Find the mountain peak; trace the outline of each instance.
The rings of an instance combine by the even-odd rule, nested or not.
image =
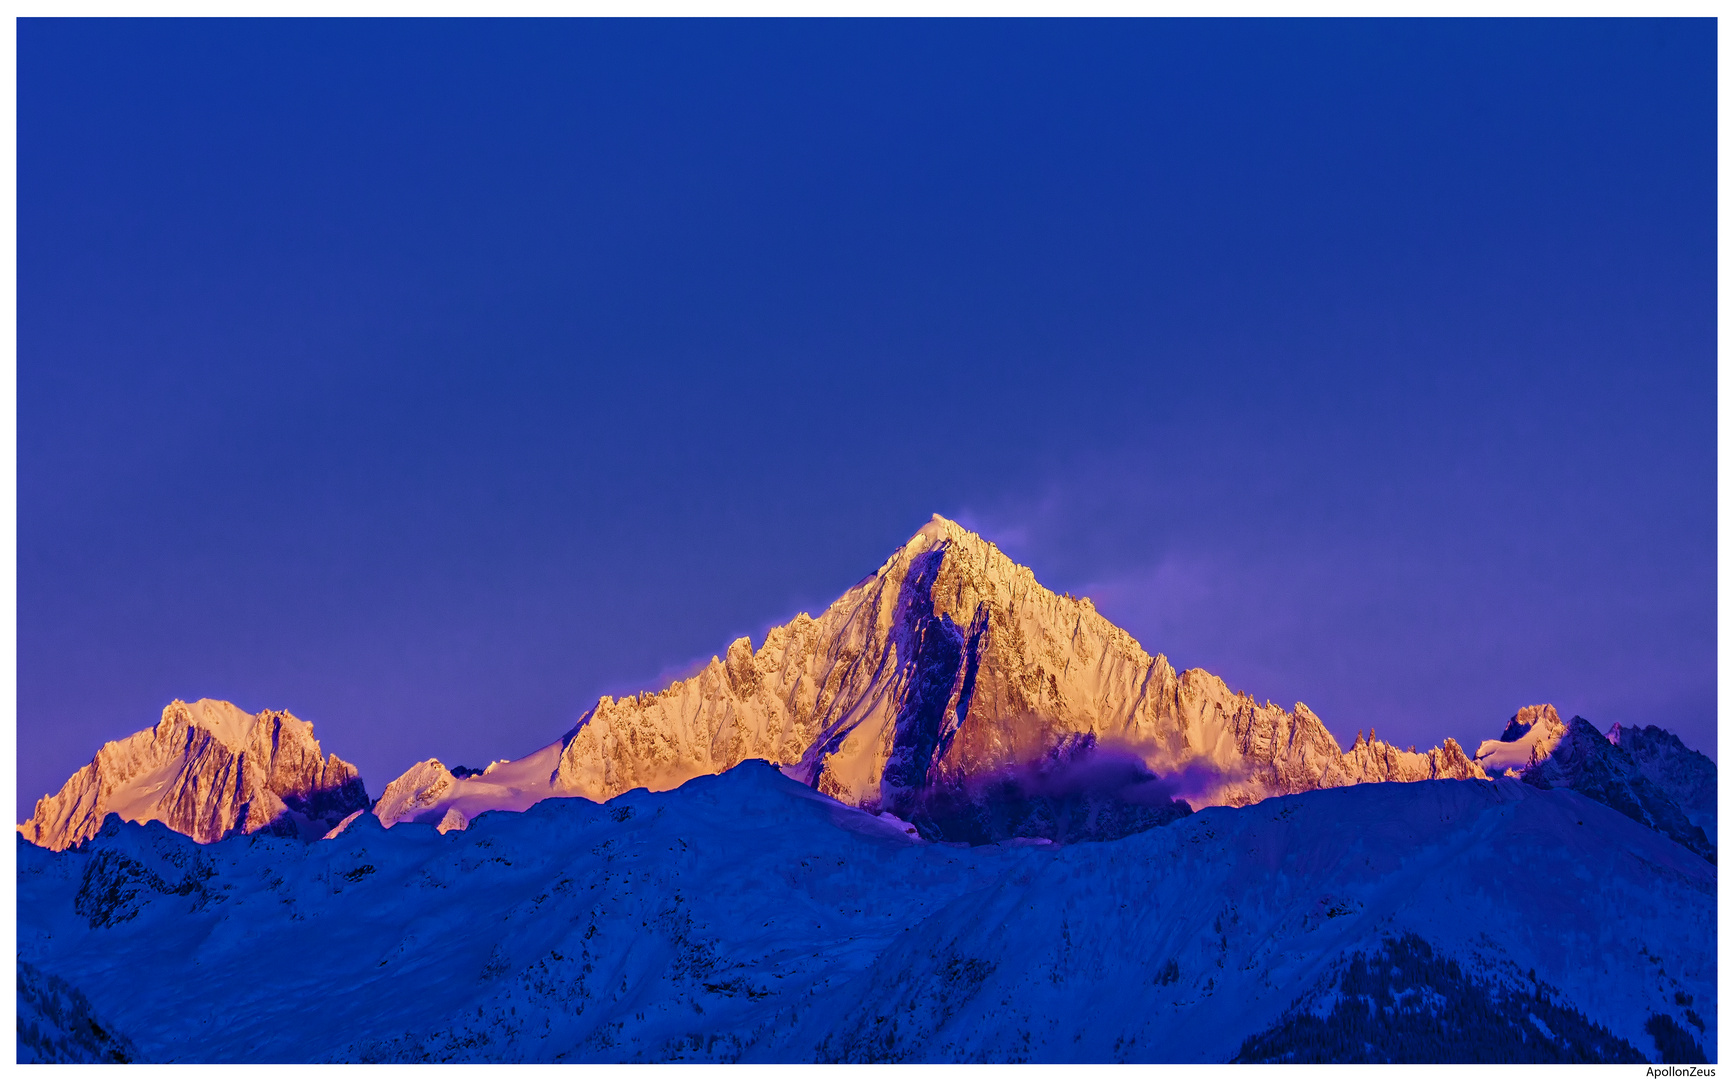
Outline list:
[[[890,566],[901,556],[926,552],[944,545],[967,553],[983,569],[1011,576],[1031,573],[1008,556],[991,541],[952,520],[935,513],[884,566]]]
[[[175,700],[163,710],[163,721],[170,721],[177,716],[190,726],[209,733],[230,749],[238,753],[245,749],[257,719],[255,715],[246,712],[230,702],[206,698],[202,698],[190,704],[179,699]]]
[[[1459,752],[1409,753],[1367,738],[1347,755],[1311,710],[1261,704],[1202,669],[1179,672],[1099,613],[1088,599],[1053,592],[990,541],[937,513],[875,570],[814,617],[805,614],[769,631],[759,646],[740,638],[696,674],[652,692],[599,699],[567,737],[532,756],[554,767],[520,767],[521,781],[405,774],[376,809],[382,820],[436,821],[454,804],[470,819],[491,806],[524,805],[550,795],[578,795],[600,801],[637,787],[664,790],[758,757],[777,765],[793,778],[850,805],[915,819],[932,798],[957,799],[1036,769],[1047,784],[1058,752],[1069,769],[1094,754],[1158,776],[1182,776],[1188,801],[1242,805],[1272,795],[1361,782],[1486,775]]]
[[[1552,704],[1537,704],[1523,707],[1510,719],[1499,738],[1483,741],[1475,753],[1475,760],[1490,775],[1517,775],[1530,766],[1547,758],[1566,735],[1568,727]]]
[[[1511,719],[1497,741],[1510,743],[1518,741],[1539,726],[1548,731],[1562,726],[1562,722],[1554,706],[1550,704],[1541,704],[1522,707]]]
[[[317,838],[347,814],[369,804],[356,768],[334,755],[324,756],[310,724],[287,713],[267,710],[251,715],[229,702],[203,699],[189,704],[177,699],[165,708],[157,725],[106,745],[54,795],[39,799],[31,819],[18,827],[28,841],[59,851],[93,837],[111,812],[130,822],[158,821],[203,843],[229,835],[267,830]]]
[[[920,539],[941,539],[949,537],[953,532],[960,531],[968,532],[954,522],[935,512],[930,518],[911,538],[910,544]]]

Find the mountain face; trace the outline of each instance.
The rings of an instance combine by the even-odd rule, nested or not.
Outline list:
[[[36,844],[57,852],[92,838],[110,813],[133,822],[157,821],[204,844],[235,834],[266,830],[317,839],[350,813],[367,808],[369,801],[356,769],[336,756],[324,757],[310,725],[288,713],[267,710],[251,716],[229,703],[204,699],[190,704],[177,700],[165,708],[157,726],[107,744],[54,795],[38,799],[33,817],[18,828],[22,836]]]
[[[605,805],[558,798],[440,835],[431,824],[382,828],[370,814],[316,845],[259,834],[202,846],[165,829],[110,820],[96,839],[64,853],[18,844],[17,952],[39,985],[33,1042],[63,1056],[124,1054],[140,1061],[1143,1061],[1303,1060],[1323,1048],[1343,1059],[1690,1061],[1718,1056],[1716,868],[1659,834],[1574,792],[1507,780],[1357,785],[1202,811],[1108,843],[959,846],[921,842],[888,820],[825,799],[767,765],[751,763],[666,793],[630,792]],[[107,1039],[75,1038],[97,1022]]]
[[[1553,753],[1524,771],[1523,780],[1538,787],[1569,788],[1612,808],[1670,838],[1707,859],[1715,860],[1715,850],[1705,835],[1660,787],[1643,775],[1631,757],[1580,717],[1574,717]]]
[[[1346,754],[1313,712],[1298,703],[1292,712],[1234,691],[1203,669],[1179,672],[1099,614],[1088,599],[1056,595],[984,539],[937,515],[877,570],[815,618],[805,614],[769,632],[757,650],[743,637],[696,675],[654,693],[599,700],[568,736],[533,756],[558,760],[504,797],[515,804],[551,795],[580,795],[600,802],[636,787],[665,791],[697,776],[720,773],[748,759],[767,759],[801,782],[850,805],[931,822],[1005,781],[1025,789],[1024,775],[1061,756],[1069,760],[1097,752],[1135,761],[1151,776],[1174,778],[1160,814],[1175,813],[1174,798],[1192,805],[1244,805],[1277,795],[1364,782],[1486,777],[1454,741],[1420,754],[1361,736]],[[455,778],[423,767],[420,781],[406,774],[380,820],[439,820],[451,804],[480,809],[485,777]]]
[[[1607,733],[1609,741],[1631,756],[1639,771],[1684,811],[1691,823],[1702,828],[1711,843],[1717,843],[1717,767],[1709,757],[1685,746],[1677,736],[1667,730],[1653,726],[1624,726],[1616,724]]]
[[[1514,777],[1539,788],[1568,788],[1608,806],[1714,862],[1716,847],[1668,791],[1650,777],[1619,741],[1604,735],[1580,716],[1563,723],[1552,705],[1528,706],[1511,719],[1500,739],[1483,742],[1475,758],[1488,772]],[[1616,725],[1612,734],[1643,750],[1656,773],[1666,775],[1683,796],[1714,805],[1715,765],[1701,755],[1702,763],[1684,757],[1690,753],[1674,735],[1657,728],[1621,729]]]

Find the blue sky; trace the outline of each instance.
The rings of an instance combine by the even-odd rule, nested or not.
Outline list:
[[[479,765],[551,742],[601,693],[633,691],[842,592],[937,511],[978,528],[1057,590],[1086,594],[1150,648],[1282,704],[1305,700],[1345,743],[1366,726],[1401,744],[1490,738],[1520,705],[1548,700],[1599,723],[1658,723],[1715,752],[1715,35],[1713,22],[21,22],[19,36],[19,809],[56,786],[104,741],[150,725],[170,698],[218,697],[304,716],[376,791],[415,759]]]

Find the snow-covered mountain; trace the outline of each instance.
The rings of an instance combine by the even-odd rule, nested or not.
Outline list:
[[[419,763],[391,782],[372,808],[375,815],[388,826],[402,820],[432,820],[438,822],[442,831],[466,827],[470,818],[490,810],[524,810],[545,798],[566,794],[557,787],[555,779],[562,744],[557,743],[516,761],[497,761],[481,771],[451,770],[434,758]]]
[[[917,817],[933,791],[953,795],[1006,772],[1022,770],[1084,742],[1116,755],[1135,757],[1152,776],[1174,778],[1171,793],[1197,805],[1243,805],[1276,795],[1363,782],[1485,777],[1454,741],[1420,754],[1360,736],[1346,754],[1313,712],[1298,703],[1291,712],[1232,689],[1201,668],[1178,672],[1096,611],[1089,599],[1054,594],[982,537],[936,515],[880,567],[815,618],[805,613],[769,632],[757,648],[742,637],[696,675],[656,692],[599,700],[570,733],[508,772],[458,778],[436,762],[423,762],[390,784],[376,812],[387,826],[400,820],[441,821],[453,807],[465,818],[491,806],[519,808],[551,795],[580,795],[600,802],[637,786],[660,791],[754,758],[771,761],[805,784],[851,805]]]
[[[310,725],[287,712],[265,711],[252,715],[227,702],[202,699],[191,704],[176,700],[164,709],[158,725],[101,747],[93,761],[73,774],[57,794],[38,799],[32,818],[18,828],[34,844],[58,851],[93,837],[109,813],[134,822],[155,821],[206,844],[233,834],[269,830],[316,838],[370,803],[356,768],[334,755],[324,757]]]
[[[1453,740],[1423,755],[1360,734],[1345,752],[1308,708],[1264,705],[1201,670],[1177,672],[1079,599],[1051,593],[982,538],[938,517],[816,619],[804,614],[658,692],[598,701],[573,730],[536,753],[475,771],[423,760],[370,804],[358,776],[288,712],[249,714],[225,702],[171,703],[156,727],[106,746],[19,829],[19,1060],[1477,1061],[1695,1061],[1716,1055],[1715,764],[1658,728],[1597,729],[1548,705],[1526,706],[1470,759]]]
[[[1509,776],[1541,788],[1571,788],[1657,831],[1712,861],[1717,857],[1714,842],[1667,790],[1654,780],[1620,742],[1641,748],[1653,772],[1667,777],[1683,797],[1708,805],[1714,826],[1715,764],[1685,748],[1675,736],[1658,728],[1633,729],[1615,726],[1607,737],[1581,716],[1563,723],[1551,704],[1526,707],[1513,717],[1499,739],[1482,742],[1475,759],[1491,774]]]
[[[20,842],[17,935],[21,984],[20,1056],[190,1061],[444,1060],[1042,1061],[1407,1060],[1714,1060],[1717,1054],[1716,868],[1663,836],[1574,792],[1503,780],[1358,785],[1212,809],[1108,843],[925,844],[890,821],[831,801],[765,765],[751,763],[666,793],[630,792],[605,805],[557,798],[441,835],[430,823],[383,828],[368,814],[332,840],[308,844],[262,835],[200,846],[157,825],[108,824],[89,844],[57,854]]]
[[[1511,776],[1538,786],[1573,787],[1713,859],[1715,764],[1659,729],[1614,728],[1607,740],[1579,717],[1565,724],[1550,704],[1525,707],[1470,759],[1453,740],[1419,754],[1359,733],[1346,752],[1304,704],[1288,711],[1237,692],[1203,669],[1178,672],[1096,612],[1088,599],[1054,594],[983,538],[938,516],[816,619],[805,614],[769,632],[756,651],[744,637],[692,678],[623,699],[604,697],[563,738],[530,755],[473,772],[423,760],[389,784],[371,810],[386,827],[410,819],[458,830],[489,809],[521,811],[551,796],[584,796],[601,802],[635,786],[661,791],[752,759],[770,760],[795,779],[848,804],[910,820],[928,838],[991,841],[1013,836],[1100,840],[1170,821],[1202,805],[1247,805],[1270,796],[1366,782]],[[248,714],[225,702],[176,703],[157,727],[108,745],[20,828],[27,838],[56,850],[88,838],[111,809],[129,821],[158,820],[202,842],[267,826],[312,838],[347,827],[368,804],[354,769],[334,756],[324,762],[309,726],[286,713]]]

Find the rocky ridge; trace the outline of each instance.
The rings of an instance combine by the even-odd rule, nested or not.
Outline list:
[[[19,829],[27,840],[58,850],[90,838],[110,812],[132,821],[157,820],[202,842],[265,828],[312,838],[337,835],[368,808],[384,826],[415,820],[452,832],[490,809],[521,811],[550,796],[580,796],[601,802],[637,787],[663,791],[754,759],[770,761],[799,782],[850,805],[903,820],[931,839],[1106,839],[1172,820],[1205,805],[1241,806],[1279,795],[1372,782],[1511,777],[1538,787],[1572,787],[1714,860],[1715,764],[1660,728],[1613,727],[1605,738],[1581,717],[1566,724],[1551,705],[1527,706],[1470,758],[1453,739],[1421,754],[1360,733],[1346,751],[1304,703],[1287,710],[1237,691],[1201,668],[1178,672],[1096,611],[1088,599],[1055,594],[984,539],[937,515],[880,567],[815,618],[805,613],[770,631],[757,649],[744,637],[695,675],[656,692],[600,700],[563,738],[524,758],[475,770],[423,760],[392,781],[371,808],[353,766],[322,754],[309,726],[286,712],[247,713],[225,702],[172,703],[157,727],[108,745]]]
[[[1687,750],[1677,737],[1659,728],[1623,728],[1616,724],[1606,736],[1581,716],[1563,722],[1552,705],[1527,706],[1512,718],[1499,739],[1482,742],[1475,759],[1491,774],[1512,777],[1539,788],[1569,788],[1659,832],[1713,862],[1717,856],[1714,841],[1686,812],[1680,800],[1689,799],[1700,805],[1708,801],[1714,824],[1715,765],[1702,755]],[[1643,754],[1651,772],[1667,777],[1680,798],[1650,777],[1628,746]]]
[[[1715,844],[1717,832],[1717,770],[1715,762],[1705,755],[1689,748],[1673,733],[1656,726],[1636,726],[1615,724],[1607,733],[1609,741],[1630,755],[1642,775],[1657,786],[1682,809],[1693,824],[1702,828],[1711,842]]]
[[[599,700],[568,736],[535,756],[558,754],[556,766],[537,782],[543,794],[580,795],[600,802],[638,786],[661,791],[755,758],[770,761],[801,781],[850,805],[905,815],[927,792],[1028,765],[1077,738],[1139,758],[1153,775],[1183,778],[1174,792],[1196,805],[1244,805],[1277,795],[1365,782],[1486,777],[1454,741],[1420,754],[1363,736],[1346,752],[1305,704],[1287,710],[1236,691],[1202,668],[1179,672],[1096,611],[1089,599],[1054,593],[982,537],[937,515],[882,565],[815,618],[805,613],[770,631],[757,649],[744,637],[692,677],[655,692]],[[479,784],[423,765],[392,784],[402,791],[380,820],[441,820],[446,807]]]
[[[135,822],[160,821],[170,829],[204,843],[263,830],[318,838],[352,812],[367,808],[369,800],[356,768],[334,755],[324,756],[310,724],[286,712],[267,710],[251,715],[227,702],[203,699],[190,704],[177,699],[164,709],[158,725],[103,746],[92,762],[72,775],[58,793],[38,799],[32,817],[18,828],[23,837],[42,847],[61,851],[95,836],[110,813]]]

